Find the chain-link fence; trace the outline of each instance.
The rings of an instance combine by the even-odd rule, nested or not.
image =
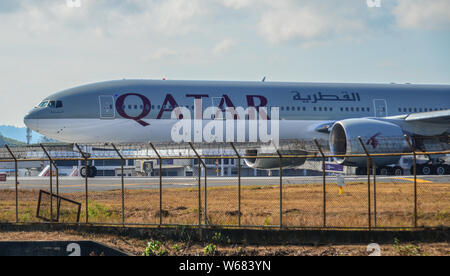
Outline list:
[[[250,150],[231,144],[227,150],[197,148],[194,144],[169,148],[165,148],[154,145],[137,145],[46,146],[18,148],[6,148],[0,152],[0,164],[10,164],[6,182],[0,182],[0,222],[17,223],[78,223],[112,225],[141,225],[156,226],[167,225],[280,228],[300,228],[323,229],[330,228],[357,229],[399,228],[403,229],[450,226],[450,184],[449,167],[445,163],[449,151],[416,152],[414,144],[409,143],[410,151],[387,153],[371,153],[366,149],[367,143],[361,143],[362,153],[331,155],[317,140],[316,151],[306,151],[301,154],[278,150],[272,154],[259,154],[255,156]],[[359,166],[344,166],[335,159],[356,160]],[[381,159],[396,159],[396,165],[377,166]],[[252,167],[255,163],[268,167],[260,171]]]

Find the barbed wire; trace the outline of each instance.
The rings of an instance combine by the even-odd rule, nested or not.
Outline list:
[[[88,154],[90,158],[121,158],[114,148],[115,146],[124,158],[158,158],[158,155],[162,157],[185,158],[197,158],[193,148],[203,157],[212,156],[236,157],[233,145],[238,151],[239,155],[244,156],[253,150],[258,155],[278,155],[278,153],[285,155],[302,155],[321,156],[321,150],[327,155],[355,155],[365,154],[362,142],[370,154],[412,153],[407,141],[404,137],[361,137],[349,139],[334,139],[332,143],[342,145],[339,149],[332,149],[327,139],[316,139],[320,149],[313,140],[281,140],[278,146],[274,146],[272,142],[264,143],[194,143],[190,144],[186,143],[126,143],[116,144],[108,143],[79,145],[83,152]],[[9,147],[15,158],[23,160],[32,159],[47,159],[43,147],[53,159],[79,159],[83,158],[75,144],[44,144],[42,145],[16,146]],[[411,139],[411,143],[417,152],[423,152],[432,154],[438,152],[445,152],[450,150],[449,136],[436,136],[434,137],[415,137]],[[9,151],[6,147],[0,149],[0,160],[14,160]]]

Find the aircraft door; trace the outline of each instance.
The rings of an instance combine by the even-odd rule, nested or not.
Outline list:
[[[387,103],[385,99],[375,99],[374,101],[374,105],[375,117],[386,117],[388,116],[387,109]]]
[[[100,110],[100,118],[103,119],[114,119],[115,117],[115,104],[113,96],[99,96]]]

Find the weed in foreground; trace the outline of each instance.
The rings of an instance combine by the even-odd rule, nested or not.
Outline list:
[[[167,250],[163,249],[162,247],[162,243],[159,241],[150,241],[152,242],[148,242],[147,246],[143,254],[141,255],[146,256],[167,256],[168,254]]]

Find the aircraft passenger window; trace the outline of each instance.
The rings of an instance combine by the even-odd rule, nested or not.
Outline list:
[[[301,111],[301,107],[297,107],[297,111]]]
[[[352,113],[354,110],[354,108],[352,106],[351,109]]]
[[[356,111],[359,112],[359,107],[356,107]]]
[[[403,108],[403,112],[407,112],[407,108]]]
[[[332,111],[333,111],[333,108],[331,106],[329,110]]]
[[[340,110],[343,111],[343,107],[341,107]]]
[[[324,111],[328,111],[328,108],[326,107],[324,107]]]
[[[286,107],[286,111],[289,111],[290,109],[290,107]]]
[[[306,111],[306,107],[303,107],[303,111]]]
[[[349,110],[348,106],[347,108],[346,106],[345,111],[347,111],[348,113]]]
[[[295,111],[295,107],[291,107],[293,108],[290,110]]]
[[[419,108],[419,112],[422,112],[422,108]]]
[[[401,108],[398,108],[398,111],[401,112]]]
[[[281,107],[281,111],[284,111],[284,107]]]
[[[425,108],[424,111],[427,112],[428,110],[428,108]]]
[[[367,108],[367,111],[370,112],[370,108]]]
[[[361,111],[363,111],[364,113],[365,110],[364,106],[363,108],[362,106]]]
[[[316,109],[318,108],[314,107],[313,110],[316,111]]]
[[[417,112],[417,108],[414,108],[414,112]]]

